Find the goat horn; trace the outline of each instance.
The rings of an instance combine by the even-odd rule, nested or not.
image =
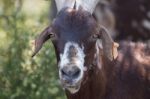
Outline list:
[[[99,1],[100,0],[55,0],[58,12],[62,9],[66,7],[73,8],[74,8],[74,7],[76,3],[76,9],[79,9],[81,7],[85,10],[91,13],[92,14],[95,9],[96,6]]]
[[[99,1],[100,0],[76,0],[76,6],[78,10],[80,7],[80,6],[85,10],[91,13],[92,14],[94,12],[95,8]]]
[[[55,0],[58,12],[62,9],[66,7],[73,8],[75,4],[75,1],[77,0]]]

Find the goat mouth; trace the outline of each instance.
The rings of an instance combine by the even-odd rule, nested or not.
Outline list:
[[[81,85],[80,84],[80,83],[62,83],[63,87],[68,88],[76,88]]]
[[[77,89],[79,87],[77,86],[73,86],[70,85],[66,86],[66,88],[70,88]]]
[[[73,94],[79,91],[80,87],[80,85],[76,85],[78,86],[66,86],[65,89],[69,91],[69,92]]]
[[[64,89],[68,91],[73,94],[79,91],[80,87],[81,82],[80,84],[80,82],[76,83],[71,82],[73,83],[67,83],[61,82],[61,84],[63,88]]]

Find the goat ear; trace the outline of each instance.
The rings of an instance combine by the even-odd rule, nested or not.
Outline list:
[[[107,58],[112,61],[112,60],[117,58],[118,54],[117,48],[119,47],[119,44],[114,42],[108,32],[106,28],[102,26],[100,26],[99,32],[102,42],[102,47],[104,55],[106,55]]]
[[[42,47],[43,44],[50,38],[52,34],[51,33],[51,27],[48,27],[44,29],[45,30],[41,32],[41,33],[34,42],[34,51],[32,55],[33,58],[39,51]]]

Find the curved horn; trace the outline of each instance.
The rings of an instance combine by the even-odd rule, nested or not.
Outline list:
[[[35,44],[35,48],[33,53],[32,56],[33,57],[37,54],[42,47],[43,44],[50,38],[51,34],[50,35],[51,31],[51,27],[48,27],[45,29],[44,30],[37,38],[34,43]]]
[[[92,14],[95,9],[96,5],[98,4],[99,0],[76,0],[76,6],[78,10],[80,7],[80,6],[85,10],[91,13]]]
[[[76,6],[77,11],[81,6],[84,10],[85,10],[91,13],[92,14],[95,9],[96,5],[98,4],[99,0],[55,0],[58,12],[62,9],[66,7],[73,8],[74,8],[75,4]]]
[[[62,9],[66,7],[73,8],[75,4],[75,1],[77,0],[55,0],[58,12]]]

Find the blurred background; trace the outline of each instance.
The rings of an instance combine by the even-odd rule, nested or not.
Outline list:
[[[49,16],[50,0],[0,0],[0,55],[0,99],[65,99],[65,96],[62,89],[60,87],[58,79],[58,74],[55,55],[53,47],[50,41],[44,45],[43,49],[40,52],[37,56],[32,59],[31,56],[32,52],[31,47],[31,41],[49,24],[50,24]]]
[[[54,0],[0,0],[0,60],[0,99],[66,99],[64,92],[61,87],[59,83],[58,71],[56,64],[56,60],[53,46],[50,41],[45,44],[40,53],[35,56],[32,60],[31,56],[32,52],[31,47],[31,43],[44,28],[50,24],[52,19],[56,16],[56,9],[54,5]],[[150,0],[99,0],[101,1],[96,8],[94,15],[98,22],[105,26],[110,31],[111,35],[115,40],[115,41],[128,40],[136,42],[140,41],[145,42],[150,41]]]

